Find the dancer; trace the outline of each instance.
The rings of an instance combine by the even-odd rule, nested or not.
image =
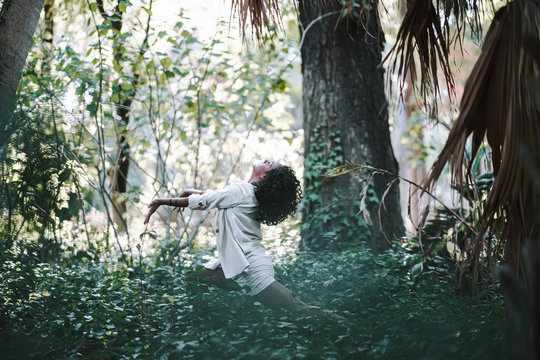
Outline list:
[[[276,225],[295,212],[302,196],[301,186],[292,169],[279,163],[266,160],[261,163],[255,164],[248,182],[238,181],[218,191],[185,190],[179,198],[169,198],[155,199],[148,205],[149,211],[143,223],[148,223],[151,216],[162,204],[183,209],[187,207],[193,210],[217,209],[214,223],[219,260],[205,265],[205,269],[197,275],[199,282],[211,283],[225,289],[231,289],[234,282],[247,289],[249,294],[265,305],[297,311],[312,315],[322,315],[319,307],[308,305],[292,295],[290,290],[275,280],[273,265],[262,244],[261,222],[267,225]]]

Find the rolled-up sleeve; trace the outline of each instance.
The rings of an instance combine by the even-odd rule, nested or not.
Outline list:
[[[200,195],[192,195],[188,197],[188,208],[194,210],[203,210],[215,208],[222,209],[233,207],[238,205],[241,201],[241,194],[240,190],[237,186],[231,185],[219,191],[208,190],[204,193]]]

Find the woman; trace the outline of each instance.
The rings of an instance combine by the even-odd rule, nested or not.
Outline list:
[[[229,289],[234,282],[248,289],[248,293],[261,303],[274,307],[282,307],[292,310],[297,310],[310,314],[320,314],[318,307],[308,305],[291,295],[291,291],[274,279],[274,271],[271,260],[267,255],[262,244],[261,222],[267,225],[275,225],[284,220],[295,212],[302,196],[301,186],[292,169],[279,163],[267,161],[255,164],[248,182],[239,181],[219,191],[185,190],[179,198],[154,199],[149,205],[149,211],[144,221],[146,225],[151,216],[161,204],[182,208],[188,207],[193,210],[217,209],[214,223],[219,260],[205,265],[205,269],[198,275],[199,281],[215,284],[222,288]]]

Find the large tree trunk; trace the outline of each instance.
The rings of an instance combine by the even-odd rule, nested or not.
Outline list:
[[[13,129],[8,123],[13,106],[17,88],[28,53],[30,47],[32,43],[34,33],[44,4],[44,0],[19,0],[17,1],[3,1],[0,12],[0,146],[5,144]]]
[[[337,243],[357,242],[362,238],[376,251],[385,248],[388,244],[378,230],[377,213],[378,201],[368,202],[367,206],[374,224],[374,234],[370,233],[358,212],[360,196],[364,184],[361,176],[352,177],[348,175],[327,179],[320,178],[317,166],[338,166],[348,160],[360,164],[367,164],[396,173],[398,168],[390,142],[387,111],[387,103],[384,91],[383,71],[379,66],[383,44],[383,35],[378,26],[376,9],[370,10],[368,18],[366,11],[360,18],[344,17],[338,22],[341,5],[333,0],[321,5],[319,1],[305,1],[300,6],[301,31],[305,37],[301,51],[302,56],[304,129],[305,133],[305,199],[303,213],[303,242],[311,248],[323,247],[329,240],[336,239]],[[384,200],[386,210],[381,211],[382,228],[389,239],[401,236],[403,229],[399,200],[399,190],[396,182]],[[381,201],[390,178],[377,175],[371,183],[377,197]],[[369,32],[364,29],[367,24]]]

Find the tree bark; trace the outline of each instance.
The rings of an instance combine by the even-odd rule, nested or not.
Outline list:
[[[112,94],[113,101],[118,122],[117,150],[114,163],[108,172],[111,183],[112,217],[119,233],[128,232],[127,223],[127,202],[125,196],[128,186],[127,182],[130,165],[130,146],[128,142],[128,127],[130,119],[131,109],[138,88],[140,76],[138,72],[134,71],[131,79],[122,79],[122,73],[127,66],[126,55],[126,50],[124,46],[125,39],[120,36],[124,21],[125,10],[121,8],[121,0],[117,1],[110,17],[106,11],[102,0],[98,0],[97,5],[100,13],[104,20],[109,19],[115,32],[112,45],[113,55],[113,67],[117,73],[119,79],[117,83],[113,85]],[[151,11],[148,16],[147,25],[145,36],[138,55],[142,57],[148,48],[148,38],[150,17]],[[128,85],[129,90],[124,90],[124,85]],[[152,1],[150,1],[150,11],[152,6]],[[134,70],[136,66],[131,65]]]
[[[31,44],[33,40],[33,36],[44,4],[44,0],[20,0],[16,1],[3,1],[0,10],[0,146],[5,144],[14,129],[12,125],[9,124],[9,120],[14,103],[15,95]]]
[[[127,179],[130,165],[129,148],[129,144],[127,138],[128,133],[127,129],[129,122],[132,101],[135,95],[135,89],[133,86],[130,94],[125,94],[122,88],[122,80],[119,79],[117,84],[113,87],[113,92],[112,97],[117,100],[113,101],[118,121],[117,151],[114,163],[108,172],[111,183],[112,218],[117,227],[117,232],[122,233],[127,231],[127,205],[124,196],[127,190]],[[112,29],[116,32],[113,37],[113,67],[117,73],[119,69],[124,70],[124,60],[125,50],[123,40],[118,37],[122,30],[124,11],[120,6],[120,0],[117,1],[111,16],[106,11],[104,5],[103,0],[98,0],[97,3],[99,11],[104,20],[110,20]],[[118,74],[121,79],[121,73]]]
[[[43,62],[42,66],[42,70],[44,75],[50,75],[51,68],[51,62],[53,57],[54,51],[54,26],[55,0],[45,0],[44,5],[43,11],[44,15],[43,20],[44,25],[41,37],[42,41]]]
[[[422,124],[412,124],[412,126],[419,126],[417,137],[412,137],[409,144],[410,148],[410,157],[415,160],[410,162],[408,179],[417,184],[421,184],[427,175],[425,166],[419,166],[420,160],[425,160],[425,156],[422,151],[423,139],[423,133]],[[409,213],[411,222],[415,230],[418,231],[420,215],[421,190],[411,186],[409,189],[409,199],[410,209]],[[417,103],[412,91],[414,86],[411,75],[410,68],[407,72],[406,79],[407,87],[404,95],[406,118],[407,122],[410,124],[414,111],[418,110],[417,107]]]
[[[366,164],[398,174],[398,165],[393,153],[389,133],[387,103],[384,91],[383,69],[379,68],[384,39],[378,23],[376,8],[366,11],[359,16],[342,17],[338,22],[341,6],[338,1],[333,0],[321,5],[319,1],[304,1],[300,6],[301,33],[303,34],[302,59],[303,87],[303,108],[305,139],[305,199],[303,211],[303,241],[309,247],[320,247],[320,243],[328,241],[323,234],[317,233],[310,224],[318,224],[320,233],[320,221],[315,219],[326,209],[335,208],[341,216],[332,216],[331,212],[322,220],[325,224],[321,231],[335,236],[337,242],[355,242],[359,239],[365,239],[373,250],[378,251],[387,247],[388,243],[378,229],[378,201],[367,202],[367,206],[374,224],[374,232],[369,234],[366,226],[358,222],[359,201],[361,192],[365,184],[361,176],[344,175],[333,178],[323,179],[310,176],[317,164],[312,161],[316,159],[325,165],[336,166],[348,161],[360,164]],[[386,196],[381,214],[382,229],[389,239],[401,236],[404,230],[400,210],[398,186],[396,182]],[[391,178],[376,175],[371,182],[377,198],[381,200]],[[346,216],[351,216],[351,220],[343,221]],[[312,186],[319,181],[320,186]]]

